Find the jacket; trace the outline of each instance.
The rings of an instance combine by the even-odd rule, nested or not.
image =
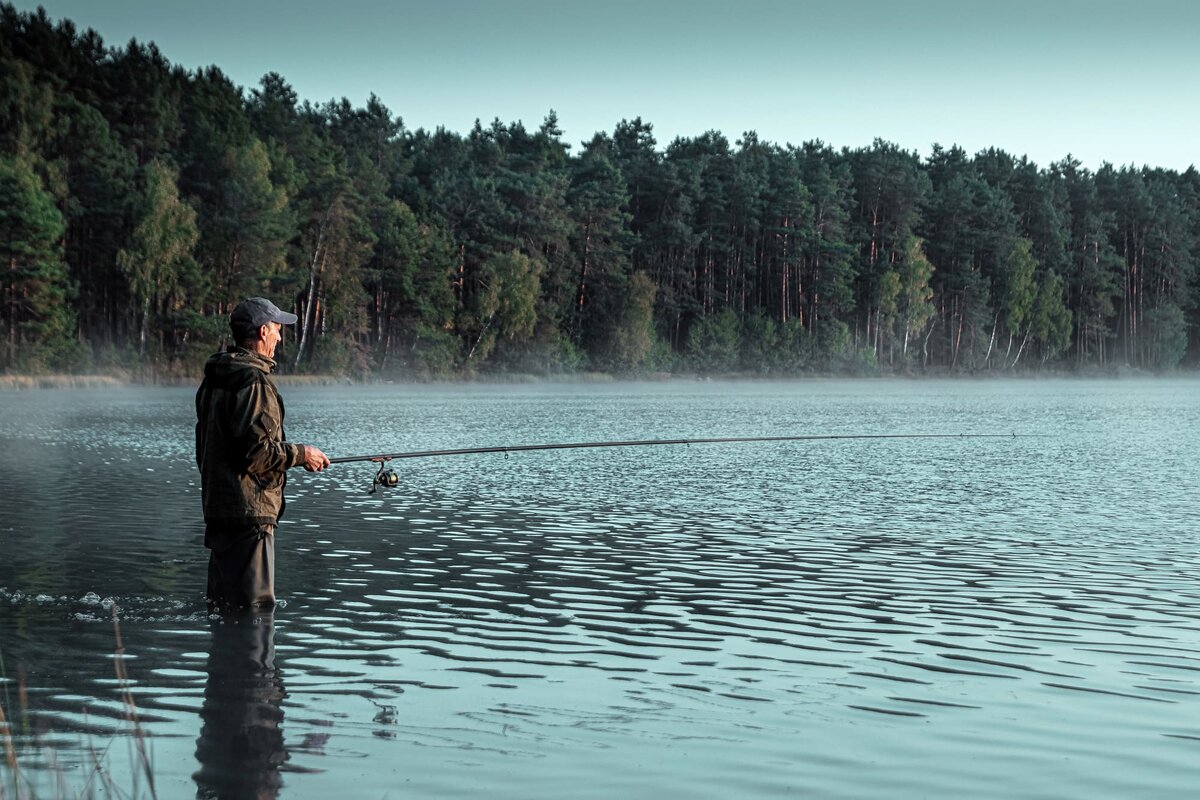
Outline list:
[[[227,350],[211,356],[205,366],[204,377],[196,396],[196,461],[200,472],[204,519],[207,524],[227,526],[275,525],[286,506],[283,493],[286,480],[286,470],[305,462],[305,446],[287,442],[283,426],[285,411],[281,396],[268,376],[275,366],[274,360],[240,347],[230,346]]]

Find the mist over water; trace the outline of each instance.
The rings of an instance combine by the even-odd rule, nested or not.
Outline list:
[[[1200,780],[1200,577],[1193,520],[1200,430],[1199,381],[838,381],[431,387],[284,388],[290,439],[320,445],[330,456],[563,441],[825,434],[1021,434],[999,439],[869,440],[556,451],[395,461],[402,485],[370,495],[371,464],[340,465],[319,476],[293,470],[276,546],[280,606],[272,617],[231,623],[207,618],[191,389],[0,393],[0,653],[4,668],[0,695],[28,779],[79,785],[89,778],[90,748],[110,743],[107,767],[120,785],[132,786],[121,688],[114,676],[112,608],[118,608],[131,691],[149,739],[159,795],[323,797],[350,787],[363,796],[634,797],[1181,797]]]

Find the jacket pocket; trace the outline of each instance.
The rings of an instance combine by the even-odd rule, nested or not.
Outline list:
[[[263,476],[255,474],[249,474],[252,480],[260,492],[265,492],[274,490],[278,490],[284,485],[285,473],[281,471],[267,476]]]

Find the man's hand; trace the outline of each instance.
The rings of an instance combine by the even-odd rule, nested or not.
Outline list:
[[[313,472],[319,472],[330,466],[330,459],[320,450],[316,446],[304,444],[305,456],[305,460],[303,465],[306,471]]]

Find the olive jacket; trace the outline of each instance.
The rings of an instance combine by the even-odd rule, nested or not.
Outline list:
[[[305,462],[305,446],[287,442],[283,426],[285,413],[282,398],[269,376],[276,362],[257,353],[231,345],[227,350],[211,356],[205,366],[205,376],[196,395],[196,460],[201,476],[201,488],[204,518],[207,525],[231,527],[277,524],[285,506],[283,491],[286,481],[286,470]]]

